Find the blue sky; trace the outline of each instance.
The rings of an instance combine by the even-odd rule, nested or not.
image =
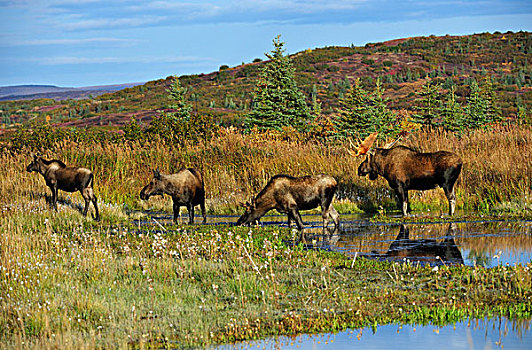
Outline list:
[[[444,35],[458,35],[484,32],[532,30],[532,0],[471,0],[467,1],[395,0],[239,0],[219,1],[213,0],[157,1],[141,0],[0,0],[0,86],[27,84],[49,84],[61,86],[83,86],[148,81],[175,75],[212,72],[224,64],[233,66],[259,58],[272,49],[272,39],[280,33],[289,53],[294,53],[305,49],[335,45],[357,45],[411,36]]]

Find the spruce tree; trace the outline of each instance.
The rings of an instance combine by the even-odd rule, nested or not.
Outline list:
[[[360,79],[357,78],[353,86],[348,89],[343,99],[339,100],[341,107],[338,111],[339,115],[335,120],[335,124],[339,135],[344,136],[349,136],[360,135],[360,137],[365,137],[375,130],[373,121],[371,119],[372,115],[371,110],[371,100],[369,94],[361,85]]]
[[[356,135],[361,138],[365,138],[371,133],[377,131],[380,133],[379,138],[394,137],[397,131],[394,123],[395,119],[395,115],[387,106],[388,99],[384,97],[384,89],[380,80],[376,80],[375,90],[371,93],[365,90],[361,85],[360,79],[356,79],[355,83],[346,93],[345,97],[340,102],[341,106],[338,117],[334,120],[339,135],[344,136],[352,136]]]
[[[483,82],[481,89],[481,95],[485,101],[486,104],[485,117],[487,123],[494,122],[498,122],[502,121],[502,112],[499,105],[496,93],[494,89],[492,81],[490,77],[487,77]]]
[[[191,109],[190,105],[186,102],[185,96],[186,92],[186,88],[181,87],[178,77],[175,76],[169,88],[166,90],[170,101],[167,107],[174,110],[169,112],[163,111],[159,116],[152,119],[150,126],[147,131],[148,133],[157,135],[161,138],[171,142],[179,143],[180,142],[189,136],[190,129],[188,126],[191,118],[190,113]]]
[[[464,114],[463,110],[461,106],[456,100],[456,87],[453,85],[448,91],[446,98],[440,110],[440,114],[442,118],[443,123],[443,127],[447,130],[454,132],[457,132],[462,130],[464,126]]]
[[[480,128],[485,125],[488,121],[486,117],[486,113],[488,106],[487,102],[482,95],[479,87],[476,81],[477,80],[473,80],[470,87],[471,91],[467,99],[467,105],[465,109],[465,124],[470,128],[476,129]]]
[[[381,81],[377,78],[374,91],[371,95],[371,116],[370,120],[375,124],[374,129],[378,131],[383,138],[389,137],[394,138],[399,132],[398,125],[394,125],[395,118],[395,114],[389,109],[387,103],[390,100],[384,97],[384,89]]]
[[[246,124],[250,127],[256,126],[260,129],[281,129],[285,126],[291,126],[301,131],[307,130],[311,118],[311,114],[307,105],[303,94],[297,87],[294,76],[294,70],[290,58],[284,54],[284,44],[278,35],[273,41],[274,49],[265,55],[271,60],[266,63],[260,72],[253,98],[253,108],[247,117]]]
[[[418,93],[420,99],[417,113],[414,116],[414,121],[423,125],[428,126],[434,126],[437,115],[437,111],[440,107],[439,94],[440,84],[435,82],[431,80],[427,80],[427,82],[422,86],[422,91]]]
[[[186,101],[185,95],[187,91],[187,88],[182,87],[177,76],[174,76],[169,88],[167,89],[168,97],[170,100],[168,107],[175,110],[172,114],[174,116],[179,120],[188,121],[190,118],[191,107]]]

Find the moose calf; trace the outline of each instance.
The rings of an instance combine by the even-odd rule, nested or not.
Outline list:
[[[150,183],[143,188],[140,193],[141,200],[148,200],[150,196],[167,194],[171,196],[173,201],[173,219],[176,224],[179,214],[179,210],[181,206],[186,206],[189,214],[189,224],[194,224],[194,206],[199,205],[202,211],[203,219],[203,223],[206,223],[205,195],[204,184],[201,173],[197,170],[192,168],[187,169],[183,168],[175,174],[165,175],[160,173],[158,169],[154,171],[154,176]]]
[[[56,160],[46,160],[41,157],[34,155],[34,159],[27,167],[27,172],[39,172],[44,178],[47,185],[51,190],[52,194],[52,205],[57,212],[57,197],[58,189],[68,192],[74,192],[79,191],[85,201],[85,207],[82,214],[86,216],[91,200],[94,206],[95,212],[94,220],[100,220],[97,201],[92,188],[93,182],[93,174],[90,170],[85,168],[71,167],[65,165],[62,161]]]

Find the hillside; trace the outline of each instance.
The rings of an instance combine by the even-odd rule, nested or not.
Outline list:
[[[412,108],[422,86],[428,78],[440,80],[444,90],[455,84],[458,99],[463,101],[468,94],[472,78],[481,81],[490,76],[505,118],[515,117],[518,105],[524,105],[528,111],[532,105],[531,57],[532,47],[532,36],[530,32],[506,33],[495,32],[463,36],[421,37],[398,39],[380,43],[371,43],[361,47],[329,47],[307,50],[291,55],[299,88],[306,94],[309,104],[313,94],[322,105],[322,113],[329,114],[334,112],[345,92],[356,79],[360,78],[366,88],[372,89],[377,78],[381,80],[391,108]],[[40,123],[46,119],[59,126],[97,126],[116,127],[129,122],[134,117],[146,123],[162,109],[167,107],[166,89],[171,81],[170,77],[110,93],[106,93],[90,99],[59,99],[41,98],[23,101],[8,101],[0,102],[2,121],[5,127],[11,127],[17,123]],[[206,74],[180,76],[181,84],[188,88],[187,95],[195,113],[214,115],[221,123],[238,124],[242,115],[249,111],[252,101],[252,95],[259,71],[265,62],[260,61],[233,67],[221,66],[219,71]]]

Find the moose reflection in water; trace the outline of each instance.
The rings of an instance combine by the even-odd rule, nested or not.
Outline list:
[[[96,198],[93,191],[93,174],[89,169],[67,166],[61,160],[45,160],[44,158],[34,155],[33,161],[25,168],[29,172],[38,172],[44,177],[46,184],[50,189],[52,193],[51,203],[53,207],[57,212],[57,198],[59,189],[68,192],[74,192],[79,191],[85,201],[85,206],[82,213],[86,217],[91,200],[95,210],[95,220],[99,221],[99,213]]]
[[[456,231],[456,223],[450,223],[444,240],[439,242],[432,239],[410,239],[409,234],[409,229],[404,223],[400,227],[400,232],[385,254],[372,254],[367,257],[396,261],[402,261],[406,259],[411,262],[417,262],[435,265],[444,264],[464,264],[462,255],[454,240],[454,235]]]

